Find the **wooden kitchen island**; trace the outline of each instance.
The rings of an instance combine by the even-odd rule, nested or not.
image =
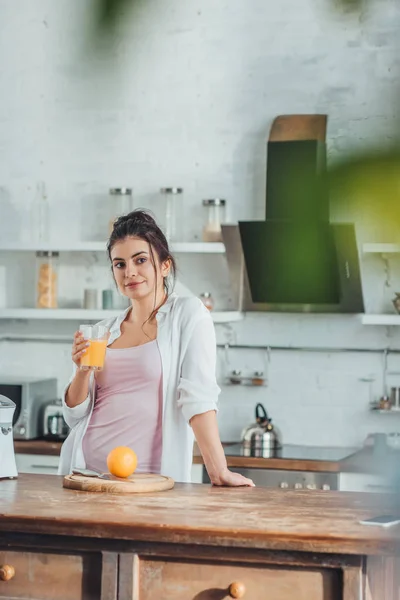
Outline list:
[[[375,515],[398,513],[397,497],[333,492],[252,488],[231,489],[178,483],[173,490],[159,493],[123,496],[78,492],[62,488],[62,477],[23,474],[16,480],[0,480],[0,599],[61,600],[220,600],[234,598],[253,600],[400,600],[400,588],[400,526],[387,529],[359,525],[359,520]]]

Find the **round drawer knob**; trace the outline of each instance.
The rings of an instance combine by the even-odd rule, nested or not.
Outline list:
[[[229,596],[234,599],[239,599],[244,598],[245,593],[246,589],[244,584],[240,582],[233,582],[229,587]]]
[[[0,581],[8,581],[12,579],[15,575],[15,570],[13,566],[9,565],[2,565],[4,566],[0,566]]]

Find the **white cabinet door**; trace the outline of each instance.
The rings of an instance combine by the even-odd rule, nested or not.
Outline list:
[[[192,465],[191,474],[191,482],[194,483],[202,483],[203,464],[194,464]]]
[[[58,456],[39,455],[29,454],[16,454],[17,469],[19,473],[51,474],[57,475],[59,460]]]
[[[382,476],[372,474],[354,473],[340,473],[339,480],[339,491],[362,492],[374,492],[378,493],[393,492],[393,488],[388,483]]]

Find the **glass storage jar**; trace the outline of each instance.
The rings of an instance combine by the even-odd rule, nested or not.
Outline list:
[[[182,219],[183,197],[183,188],[177,187],[171,187],[169,188],[161,188],[160,193],[162,197],[162,206],[164,213],[164,233],[168,242],[178,241],[177,238],[178,234],[177,229],[177,215],[179,214]]]
[[[132,188],[120,187],[122,188],[110,188],[109,193],[111,201],[110,213],[109,228],[109,234],[111,234],[115,220],[119,217],[127,214],[132,211],[133,207],[132,198]]]
[[[203,200],[203,206],[205,206],[207,211],[207,219],[203,229],[203,242],[222,242],[221,224],[225,218],[225,212],[226,200],[217,198],[214,199],[209,199]]]
[[[50,211],[46,185],[44,182],[38,182],[36,189],[36,193],[31,206],[31,228],[33,241],[40,242],[48,241],[50,232]]]
[[[59,253],[57,252],[45,251],[38,251],[36,254],[36,308],[57,308],[58,306],[57,294],[58,282],[58,267]]]

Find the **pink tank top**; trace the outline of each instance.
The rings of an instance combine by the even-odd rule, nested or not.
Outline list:
[[[104,370],[96,374],[96,394],[93,412],[83,440],[83,451],[87,468],[103,472],[108,472],[106,461],[108,453],[117,446],[127,446],[133,449],[138,457],[137,472],[145,472],[160,473],[162,442],[162,371],[161,358],[156,340],[140,346],[123,349],[115,349],[107,348]]]

